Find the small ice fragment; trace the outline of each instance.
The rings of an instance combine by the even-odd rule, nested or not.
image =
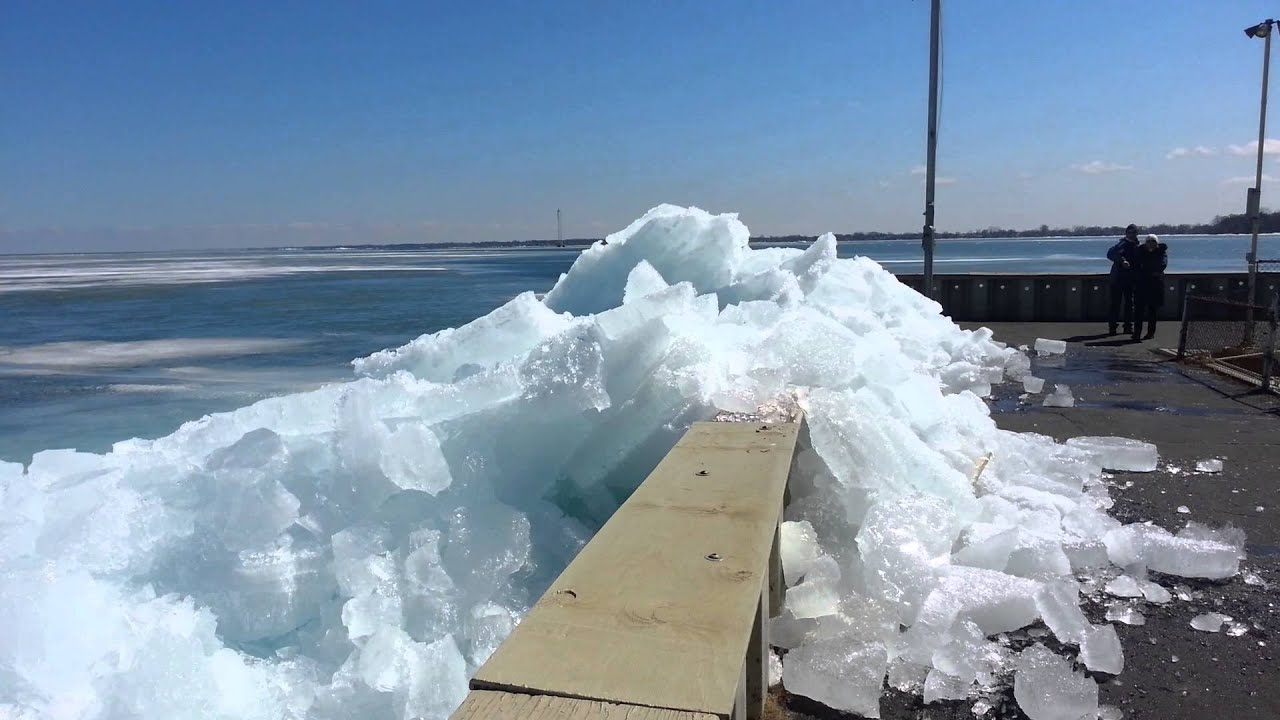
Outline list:
[[[1079,607],[1079,589],[1073,581],[1067,582],[1047,582],[1036,592],[1035,599],[1036,606],[1045,623],[1060,641],[1070,643],[1079,643],[1083,641],[1090,625]]]
[[[1158,463],[1158,453],[1155,445],[1130,438],[1086,436],[1073,438],[1066,441],[1066,445],[1090,452],[1102,467],[1108,470],[1142,472],[1150,472],[1156,470]]]
[[[1171,601],[1172,597],[1169,591],[1155,582],[1147,581],[1140,581],[1138,584],[1142,592],[1142,594],[1148,601],[1161,604]]]
[[[1196,461],[1196,471],[1202,473],[1217,473],[1222,471],[1223,467],[1223,463],[1222,459],[1213,458]]]
[[[1098,708],[1098,689],[1096,683],[1080,672],[1073,671],[1070,663],[1038,643],[1021,652],[1017,660],[1014,679],[1014,694],[1020,708],[1032,720],[1078,720],[1082,718],[1096,716]]]
[[[1034,627],[1027,630],[1027,635],[1033,638],[1040,638],[1048,636],[1051,633],[1045,628]]]
[[[1113,626],[1109,624],[1091,627],[1085,634],[1083,641],[1080,645],[1080,658],[1088,669],[1097,672],[1103,672],[1115,675],[1122,671],[1124,664],[1124,658],[1119,638]]]
[[[1179,661],[1179,657],[1176,655],[1172,655],[1171,658],[1171,662],[1176,663],[1180,662]]]
[[[1228,636],[1237,637],[1241,636],[1247,633],[1249,629],[1248,625],[1241,622],[1232,621],[1227,623],[1226,633]]]
[[[1099,711],[1098,716],[1098,720],[1122,720],[1124,716],[1123,710],[1113,706],[1102,706]]]
[[[1034,344],[1034,349],[1040,354],[1045,355],[1060,354],[1065,353],[1067,345],[1066,341],[1037,338]]]
[[[1250,571],[1245,571],[1242,576],[1245,584],[1259,586],[1266,584],[1257,573]]]
[[[783,521],[780,526],[780,557],[786,586],[791,587],[796,585],[802,577],[808,573],[822,552],[818,545],[815,531],[810,521]]]
[[[1106,611],[1106,620],[1110,622],[1119,622],[1130,625],[1140,626],[1145,624],[1145,617],[1131,604],[1119,602],[1109,604]]]
[[[1190,624],[1194,629],[1206,632],[1215,633],[1219,631],[1224,623],[1231,620],[1231,618],[1222,614],[1212,612],[1199,615],[1193,618]]]
[[[987,699],[980,699],[975,701],[971,709],[973,714],[978,717],[982,717],[992,709],[992,705]]]
[[[1041,378],[1030,375],[1023,378],[1023,388],[1026,393],[1038,393],[1042,391],[1045,380]]]
[[[1075,400],[1071,393],[1070,386],[1063,384],[1055,384],[1055,388],[1053,392],[1045,398],[1042,404],[1045,407],[1060,407],[1069,408],[1075,406]]]
[[[777,685],[782,681],[783,669],[783,665],[781,659],[776,653],[771,651],[769,654],[768,667],[768,681],[769,687],[773,687]]]
[[[964,700],[967,696],[969,687],[972,683],[934,669],[929,671],[924,685],[923,700],[927,705],[939,700]]]
[[[1193,592],[1185,585],[1179,584],[1174,586],[1174,592],[1177,598],[1182,601],[1190,601],[1194,599]]]
[[[1255,512],[1263,512],[1265,507],[1260,505],[1255,507]]]
[[[1131,576],[1127,575],[1121,575],[1106,584],[1105,590],[1110,594],[1119,597],[1140,597],[1144,594],[1137,580]]]
[[[1191,512],[1188,506],[1183,505],[1176,508],[1177,512],[1181,514],[1188,514]]]

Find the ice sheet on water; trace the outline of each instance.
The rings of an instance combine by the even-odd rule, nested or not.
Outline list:
[[[357,378],[200,419],[161,439],[123,441],[103,456],[58,449],[37,454],[27,468],[0,462],[0,703],[22,715],[94,716],[95,708],[117,708],[131,717],[444,718],[466,691],[465,677],[488,657],[549,583],[694,421],[778,404],[799,405],[807,415],[814,448],[799,459],[782,539],[788,604],[771,626],[775,643],[790,648],[782,672],[789,689],[846,710],[875,714],[884,677],[940,696],[960,693],[956,682],[992,682],[1010,653],[987,637],[1043,619],[1065,638],[1082,633],[1068,578],[1073,569],[1117,563],[1222,574],[1238,561],[1240,537],[1192,527],[1177,536],[1120,526],[1104,514],[1109,504],[1096,455],[1037,436],[1000,431],[980,397],[1004,379],[1032,382],[1028,357],[995,341],[989,330],[960,330],[929,301],[866,258],[837,259],[834,235],[824,235],[806,249],[751,249],[737,217],[662,205],[581,256],[542,301],[526,292],[477,320],[353,362]],[[1071,403],[1069,388],[1058,385],[1055,402]]]

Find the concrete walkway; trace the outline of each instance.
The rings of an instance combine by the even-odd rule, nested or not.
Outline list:
[[[1125,718],[1229,718],[1233,720],[1280,718],[1280,518],[1280,399],[1207,371],[1187,369],[1152,351],[1157,347],[1176,348],[1178,323],[1163,323],[1154,340],[1139,343],[1098,334],[1105,326],[1063,323],[987,323],[998,339],[1015,346],[1032,344],[1037,337],[1070,341],[1067,355],[1034,360],[1033,373],[1046,379],[1046,392],[1057,382],[1069,385],[1077,401],[1074,408],[1043,408],[1039,396],[1020,401],[1021,387],[998,385],[990,405],[1000,428],[1046,434],[1059,440],[1086,435],[1119,435],[1157,444],[1162,466],[1154,473],[1116,473],[1112,482],[1113,514],[1124,522],[1150,521],[1176,532],[1191,520],[1215,526],[1230,524],[1246,531],[1248,557],[1242,568],[1259,576],[1266,585],[1247,585],[1241,577],[1219,582],[1194,581],[1153,574],[1152,578],[1171,590],[1180,583],[1196,594],[1194,600],[1144,606],[1145,626],[1116,625],[1125,651],[1125,670],[1115,678],[1100,676],[1100,703],[1121,708]],[[923,706],[917,698],[890,691],[882,701],[883,718],[975,719],[967,701]],[[1250,624],[1247,634],[1238,637],[1195,631],[1189,624],[1194,615],[1216,611]],[[792,718],[851,718],[819,707],[800,698],[787,699]],[[1196,460],[1224,457],[1225,469],[1219,474],[1194,474]],[[983,718],[1022,718],[1009,692],[1005,702]],[[1083,609],[1093,623],[1105,622],[1106,601],[1085,601]]]

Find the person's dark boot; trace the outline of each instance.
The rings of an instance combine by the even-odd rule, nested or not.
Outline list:
[[[1117,334],[1117,325],[1113,323],[1109,325],[1108,332],[1108,336],[1113,336]]]
[[[1130,323],[1123,326],[1123,333],[1128,334],[1133,334],[1133,329]]]
[[[1155,331],[1155,325],[1150,325],[1146,333],[1142,338],[1148,340],[1153,339]]]

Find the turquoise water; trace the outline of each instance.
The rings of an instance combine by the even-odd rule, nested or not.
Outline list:
[[[232,409],[271,395],[302,390],[350,377],[350,360],[443,328],[463,324],[526,290],[545,291],[570,267],[577,250],[388,250],[295,250],[8,256],[0,268],[0,459],[25,462],[39,449],[63,447],[99,452],[125,437],[157,437],[207,413]],[[938,253],[938,272],[1103,272],[1109,267],[1103,256],[1112,238],[1073,238],[1067,239],[942,241]],[[1247,236],[1169,237],[1172,272],[1243,271]],[[840,245],[840,255],[866,254],[901,274],[920,271],[918,241],[888,241]],[[1264,238],[1262,257],[1280,257],[1280,238]]]

